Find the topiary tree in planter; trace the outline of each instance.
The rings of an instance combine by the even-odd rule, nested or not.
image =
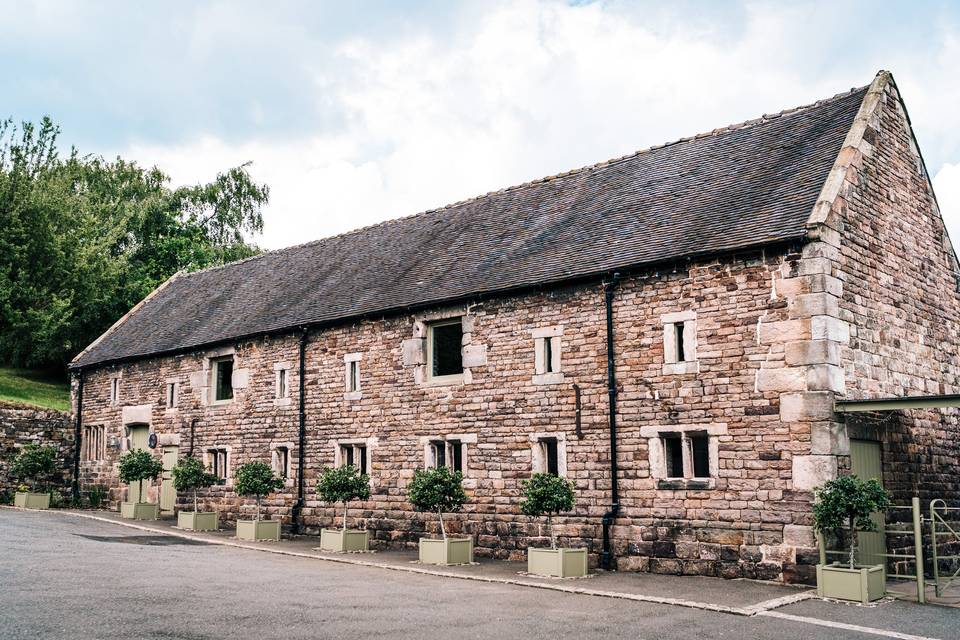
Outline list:
[[[472,538],[447,538],[443,517],[443,513],[459,512],[468,499],[462,485],[463,476],[461,472],[451,472],[447,467],[443,466],[432,469],[416,470],[407,490],[407,498],[417,511],[437,513],[443,539],[437,540],[420,538],[420,562],[434,564],[464,564],[473,562]]]
[[[348,502],[355,500],[365,500],[370,498],[369,476],[361,473],[352,464],[339,467],[324,469],[317,484],[317,491],[322,501],[330,503],[343,502],[344,513],[341,531],[321,529],[321,549],[333,551],[367,551],[369,546],[369,533],[364,530],[347,530]]]
[[[11,466],[11,475],[20,479],[31,486],[24,484],[19,487],[15,497],[15,507],[46,509],[50,507],[50,496],[48,484],[49,479],[56,470],[56,449],[52,447],[29,444],[24,446],[14,460]]]
[[[178,512],[178,526],[183,529],[198,530],[214,530],[218,528],[218,518],[216,512],[198,512],[198,489],[210,487],[218,481],[217,476],[208,472],[202,461],[192,456],[188,456],[179,460],[171,471],[173,478],[174,486],[177,491],[192,491],[194,507],[193,512],[183,511]]]
[[[252,521],[237,521],[237,537],[242,539],[255,540],[273,540],[278,541],[280,537],[280,522],[270,520],[264,521],[260,520],[262,498],[283,487],[285,482],[283,478],[276,475],[269,465],[259,462],[251,462],[239,466],[234,476],[234,489],[238,495],[255,496],[256,500],[256,518]]]
[[[137,449],[128,452],[119,458],[119,474],[121,481],[129,484],[138,483],[138,494],[136,502],[128,501],[121,503],[121,517],[132,519],[157,519],[160,505],[143,502],[143,481],[157,478],[163,471],[162,463],[149,452],[141,449]]]
[[[814,489],[815,501],[813,507],[814,527],[820,534],[831,533],[840,538],[846,536],[849,552],[847,567],[818,565],[818,590],[825,596],[866,602],[882,597],[885,589],[882,564],[869,567],[856,567],[857,535],[859,531],[875,531],[877,526],[869,516],[884,511],[891,505],[890,497],[877,480],[872,479],[864,481],[854,475],[837,477]]]
[[[522,483],[524,498],[519,507],[524,515],[535,517],[546,516],[551,542],[550,549],[528,548],[528,572],[532,574],[560,577],[576,577],[586,575],[587,569],[587,558],[586,549],[563,548],[558,549],[556,545],[556,537],[553,526],[553,516],[574,509],[574,490],[571,482],[556,475],[545,473],[535,473],[531,479]]]

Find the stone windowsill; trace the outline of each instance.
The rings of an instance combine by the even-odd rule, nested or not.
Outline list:
[[[457,386],[463,386],[465,378],[463,374],[455,374],[455,375],[432,377],[428,378],[421,383],[421,386],[428,387]]]
[[[289,407],[292,403],[292,399],[289,397],[282,398],[274,398],[274,405],[277,407]]]
[[[532,379],[533,384],[542,385],[558,384],[564,382],[564,374],[560,372],[552,372],[554,373],[535,374]]]
[[[661,479],[657,480],[657,490],[710,490],[716,488],[716,481],[712,478],[695,479],[679,478],[670,478],[666,479]]]
[[[344,392],[344,401],[357,401],[362,399],[362,391],[355,391],[351,392]]]
[[[685,361],[687,362],[665,363],[662,370],[663,375],[676,375],[694,373],[699,373],[699,361]]]

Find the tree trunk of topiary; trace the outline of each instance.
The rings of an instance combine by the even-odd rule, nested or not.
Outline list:
[[[197,488],[193,489],[194,512],[196,513],[199,511],[198,508],[198,503]]]
[[[548,513],[547,518],[547,523],[550,534],[551,542],[551,549],[556,549],[556,538],[554,533],[554,529],[552,523],[552,515]]]
[[[139,480],[138,483],[138,503],[143,503],[142,498],[143,480]]]
[[[447,539],[442,512],[439,508],[438,513],[440,525],[441,529],[442,537],[445,541]]]
[[[850,536],[849,569],[855,569],[855,558],[858,539],[856,527],[856,520],[854,517],[850,517],[850,530],[849,534]]]
[[[347,528],[347,520],[348,504],[345,500],[344,503],[344,513],[342,526],[342,530],[345,532]]]
[[[260,520],[261,506],[261,496],[258,494],[256,497],[256,515],[255,520]]]

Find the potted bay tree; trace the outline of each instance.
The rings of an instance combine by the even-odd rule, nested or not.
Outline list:
[[[47,482],[56,469],[56,451],[53,447],[34,444],[29,444],[24,446],[14,460],[11,466],[11,475],[20,479],[25,483],[19,486],[15,496],[14,503],[17,508],[48,509],[50,505],[50,492]]]
[[[178,527],[182,529],[198,531],[216,530],[219,528],[217,512],[200,512],[198,506],[198,489],[210,487],[217,482],[218,478],[213,474],[208,472],[201,460],[191,456],[187,456],[179,461],[171,470],[175,489],[179,491],[192,491],[194,508],[192,512],[182,510],[178,512]]]
[[[252,462],[238,466],[234,478],[234,489],[238,495],[255,496],[256,500],[256,517],[252,520],[237,520],[236,535],[239,539],[256,541],[261,540],[280,541],[280,521],[270,520],[261,520],[261,502],[263,497],[270,494],[284,486],[284,479],[276,475],[269,465],[259,462]]]
[[[528,548],[528,573],[532,574],[564,578],[569,577],[581,577],[587,575],[587,550],[583,548],[557,548],[556,537],[553,526],[553,517],[563,512],[572,510],[574,506],[574,497],[573,486],[571,482],[556,475],[545,473],[535,473],[531,479],[522,484],[524,498],[520,506],[522,514],[532,517],[546,517],[551,543],[550,548]]]
[[[365,552],[369,550],[369,532],[365,530],[347,530],[348,502],[355,500],[365,500],[370,498],[369,476],[361,473],[350,464],[336,468],[324,469],[317,485],[317,491],[322,501],[330,503],[343,502],[343,520],[341,529],[321,529],[321,539],[320,546],[322,550],[341,552]]]
[[[831,533],[839,539],[846,538],[849,554],[847,563],[817,564],[818,596],[868,603],[881,598],[885,592],[885,573],[883,564],[865,566],[856,564],[858,531],[875,531],[877,527],[870,515],[885,511],[890,505],[890,496],[876,480],[872,479],[864,481],[853,475],[833,479],[814,489],[815,501],[813,507],[814,527],[822,535]]]
[[[407,498],[416,510],[423,512],[437,513],[442,537],[438,539],[424,538],[419,539],[419,559],[420,563],[444,565],[468,564],[473,562],[473,537],[461,538],[452,538],[447,536],[443,518],[443,512],[459,512],[467,498],[462,485],[462,475],[461,471],[451,472],[445,465],[436,468],[427,470],[419,469],[414,472],[414,476],[407,490]]]
[[[148,520],[157,520],[159,513],[159,504],[143,502],[143,482],[158,477],[163,471],[162,463],[149,452],[141,449],[130,451],[122,456],[119,461],[119,473],[121,481],[130,485],[137,483],[137,501],[120,502],[120,516],[125,519]]]

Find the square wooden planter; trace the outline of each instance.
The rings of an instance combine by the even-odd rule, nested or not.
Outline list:
[[[236,537],[243,540],[258,541],[264,540],[269,541],[280,541],[280,521],[268,520],[238,520],[236,528]]]
[[[817,565],[817,587],[818,595],[823,597],[860,602],[865,604],[882,598],[885,593],[885,575],[883,565],[861,566],[851,569],[847,566],[836,564],[831,565]]]
[[[325,551],[342,552],[365,552],[369,551],[369,532],[365,530],[355,530],[329,529],[323,528],[321,532],[320,548]]]
[[[473,562],[473,538],[452,538],[440,539],[420,538],[419,543],[419,561],[424,564],[447,565],[469,564]]]
[[[50,493],[17,492],[15,495],[14,505],[17,507],[31,509],[48,509],[50,502]]]
[[[178,514],[178,527],[186,530],[203,531],[216,530],[219,528],[218,521],[218,512],[192,512],[180,511]]]
[[[157,520],[159,515],[159,505],[154,503],[143,503],[121,502],[120,509],[120,516],[125,519],[144,520]]]
[[[560,548],[556,549],[528,548],[528,573],[536,575],[549,576],[562,578],[575,577],[581,577],[587,575],[587,550],[583,548]]]

